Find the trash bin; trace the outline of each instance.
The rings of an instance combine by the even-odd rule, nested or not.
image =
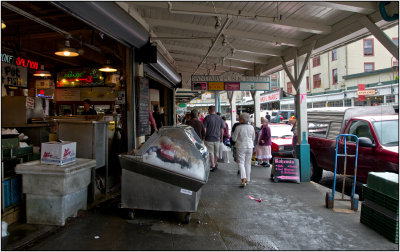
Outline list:
[[[201,193],[201,187],[207,182],[209,174],[209,154],[207,149],[191,126],[185,126],[167,127],[163,127],[151,136],[135,154],[123,154],[119,155],[122,170],[121,187],[121,207],[130,209],[127,217],[134,218],[134,209],[138,209],[181,212],[185,213],[184,222],[187,223],[190,221],[190,213],[197,211],[197,207]]]

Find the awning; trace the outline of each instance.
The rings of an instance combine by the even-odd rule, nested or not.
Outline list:
[[[145,28],[143,27],[132,17],[114,2],[105,2],[97,1],[85,2],[64,1],[60,2],[51,2],[61,9],[94,27],[127,46],[132,46],[139,49],[149,42],[149,35]],[[157,52],[157,63],[150,63],[151,67],[159,73],[157,74],[147,68],[147,72],[156,78],[160,80],[161,83],[170,87],[180,87],[182,82],[181,77],[161,54]]]

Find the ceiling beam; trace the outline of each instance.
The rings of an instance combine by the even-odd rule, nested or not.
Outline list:
[[[202,16],[217,16],[222,17],[231,16],[242,21],[247,21],[270,25],[273,26],[277,26],[299,30],[305,32],[319,34],[325,34],[331,32],[331,27],[326,25],[313,23],[299,20],[279,20],[278,18],[272,17],[261,16],[254,13],[246,12],[235,10],[226,9],[210,6],[201,5],[192,3],[178,2],[173,2],[170,7],[167,3],[143,2],[135,2],[132,4],[136,5],[155,8],[163,8],[161,9],[169,8],[170,13],[177,14],[197,15]]]
[[[266,41],[272,43],[280,44],[289,46],[298,47],[302,46],[302,41],[300,40],[270,35],[255,33],[248,32],[237,30],[228,29],[224,31],[225,35],[236,38],[244,38],[259,41]],[[194,31],[215,34],[214,27],[200,25],[188,24],[183,24],[177,21],[169,21],[162,19],[146,19],[150,24],[157,27],[167,27],[177,29],[187,30],[192,32]]]
[[[338,10],[357,13],[362,14],[370,14],[378,10],[377,2],[360,1],[346,2],[334,2],[318,1],[314,1],[312,2],[304,2],[305,4],[309,4],[315,6],[319,6],[326,7]]]
[[[245,62],[263,64],[267,64],[267,62],[266,58],[258,57],[253,56],[244,54],[239,52],[234,52],[234,53],[231,57],[231,55],[226,56],[225,59],[230,59]]]

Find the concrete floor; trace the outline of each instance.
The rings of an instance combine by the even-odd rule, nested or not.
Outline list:
[[[220,163],[218,171],[210,173],[209,181],[203,188],[197,212],[191,214],[190,224],[183,224],[181,215],[177,213],[143,210],[136,210],[135,218],[131,220],[126,218],[127,210],[117,208],[121,198],[116,197],[89,211],[81,211],[80,217],[69,220],[66,226],[57,229],[50,235],[26,246],[23,250],[394,250],[399,251],[398,246],[360,222],[360,211],[353,213],[339,213],[325,207],[325,193],[331,190],[316,183],[297,183],[283,182],[275,183],[269,179],[271,169],[253,165],[250,184],[244,188],[239,188],[240,180],[235,163],[225,164]],[[335,201],[335,207],[350,209],[350,202]],[[247,196],[262,199],[261,203],[251,199]]]

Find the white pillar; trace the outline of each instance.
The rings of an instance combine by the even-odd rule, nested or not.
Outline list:
[[[260,91],[251,91],[251,93],[254,103],[254,125],[257,127],[261,127],[261,121],[260,104]]]
[[[236,122],[237,109],[236,104],[236,93],[238,92],[232,91],[228,91],[228,98],[230,103],[231,109],[231,129]]]
[[[215,91],[215,108],[216,112],[220,112],[219,105],[219,91]]]

